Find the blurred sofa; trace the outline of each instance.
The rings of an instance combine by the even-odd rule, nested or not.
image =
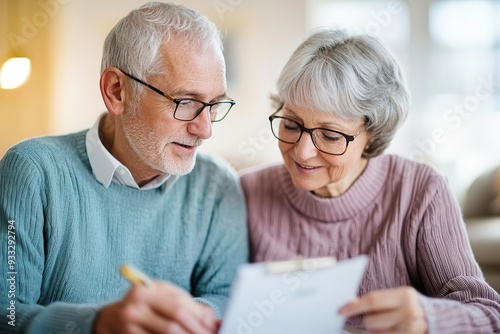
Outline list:
[[[462,207],[464,218],[472,249],[478,263],[483,271],[486,280],[496,291],[500,293],[500,167],[489,171],[481,175],[472,183],[467,192]]]

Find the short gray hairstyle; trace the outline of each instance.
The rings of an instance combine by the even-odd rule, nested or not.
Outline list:
[[[110,32],[105,40],[101,68],[101,74],[107,67],[116,67],[142,79],[151,74],[163,74],[162,59],[160,48],[163,44],[168,42],[172,35],[181,36],[185,46],[192,45],[202,52],[214,46],[223,48],[221,35],[215,25],[204,16],[199,13],[180,5],[171,2],[167,3],[159,2],[149,2],[139,8],[132,11],[118,22]],[[134,90],[137,94],[140,86],[136,83]]]
[[[317,31],[298,47],[283,69],[278,80],[278,95],[274,98],[279,104],[288,103],[298,107],[331,113],[345,120],[357,120],[362,117],[366,123],[366,130],[372,135],[371,140],[363,152],[363,157],[370,158],[381,154],[389,145],[397,129],[407,117],[410,101],[410,96],[399,66],[393,57],[380,41],[368,35],[351,33],[345,29],[331,28]]]

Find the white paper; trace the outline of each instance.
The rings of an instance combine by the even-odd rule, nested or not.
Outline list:
[[[308,271],[274,274],[269,274],[264,263],[246,264],[240,267],[230,293],[230,297],[219,334],[302,334],[306,333],[325,334],[343,333],[342,329],[345,319],[337,313],[340,308],[355,297],[368,260],[367,256],[359,256],[353,259],[341,261],[332,267]]]

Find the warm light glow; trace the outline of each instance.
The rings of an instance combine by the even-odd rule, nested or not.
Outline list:
[[[14,57],[7,60],[2,67],[0,74],[0,88],[5,89],[13,89],[17,88],[23,84],[27,81],[30,75],[31,69],[31,62],[29,58],[21,57]]]

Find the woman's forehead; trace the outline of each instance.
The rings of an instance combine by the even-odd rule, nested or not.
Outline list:
[[[362,122],[364,120],[360,117],[353,116],[353,119],[348,119],[342,118],[337,115],[334,110],[330,111],[323,111],[310,107],[303,107],[295,106],[289,103],[284,103],[283,108],[282,107],[283,112],[290,116],[290,115],[299,118],[305,122],[312,123],[316,125],[327,125],[345,128],[349,128]]]

